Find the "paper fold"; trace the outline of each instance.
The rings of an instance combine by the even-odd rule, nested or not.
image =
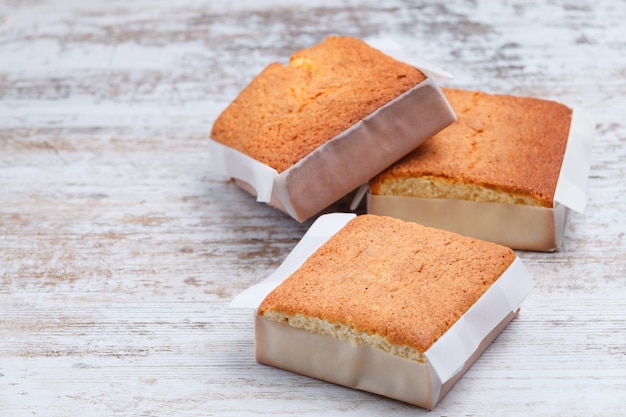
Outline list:
[[[278,172],[274,169],[254,159],[243,153],[214,141],[209,139],[208,143],[209,151],[209,164],[213,171],[218,172],[224,175],[242,180],[255,189],[257,202],[269,203],[272,195],[274,181],[278,176]]]
[[[466,364],[488,334],[496,327],[503,317],[516,312],[521,304],[533,287],[533,282],[519,258],[517,258],[506,271],[464,315],[425,353],[429,363],[443,383],[453,378]]]
[[[564,157],[555,193],[554,200],[579,213],[583,213],[587,202],[586,190],[591,166],[591,156],[595,130],[595,122],[591,115],[583,109],[576,107],[573,109],[572,120]]]
[[[263,281],[249,288],[238,295],[231,301],[230,306],[232,308],[252,309],[256,310],[266,296],[284,280],[302,265],[307,258],[311,255],[326,241],[333,235],[343,228],[352,218],[357,216],[352,213],[335,213],[331,215],[322,215],[313,223],[303,237],[289,254],[280,266],[267,278]]]

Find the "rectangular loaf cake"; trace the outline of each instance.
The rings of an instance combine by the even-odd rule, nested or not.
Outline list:
[[[332,214],[318,219],[275,276],[247,291],[256,292],[258,305],[255,328],[256,358],[260,362],[312,377],[404,401],[430,409],[440,400],[487,346],[515,315],[521,302],[533,283],[511,249],[495,244],[387,217],[371,215],[351,216]]]
[[[300,221],[306,220],[353,190],[418,146],[427,138],[454,121],[455,116],[437,85],[419,69],[390,57],[359,39],[348,37],[329,37],[319,44],[292,54],[288,65],[277,63],[270,64],[244,88],[231,104],[216,119],[211,131],[212,165],[221,173],[234,177],[238,184],[262,201],[280,209]]]
[[[567,201],[558,201],[557,194],[559,182],[563,186],[573,182],[563,177],[567,145],[576,145],[576,132],[572,130],[574,114],[572,109],[557,102],[535,98],[488,94],[480,92],[455,89],[442,89],[459,118],[456,122],[427,140],[423,145],[372,179],[368,204],[368,213],[393,216],[495,242],[517,249],[553,251],[560,246],[567,213]],[[581,188],[583,193],[590,162],[569,160],[568,164],[584,174]]]

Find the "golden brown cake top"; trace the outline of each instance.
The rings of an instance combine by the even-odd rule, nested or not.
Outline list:
[[[222,113],[213,125],[211,137],[216,141],[240,151],[257,160],[282,172],[323,144],[385,104],[425,80],[425,75],[415,68],[394,59],[371,47],[361,40],[349,37],[330,37],[321,43],[293,54],[287,66],[277,63],[270,64],[243,89],[239,95]]]
[[[506,192],[530,196],[546,207],[553,207],[554,194],[563,159],[571,122],[572,110],[564,105],[551,101],[533,98],[502,95],[492,95],[480,92],[443,88],[443,92],[458,116],[457,122],[444,129],[428,140],[413,152],[373,179],[369,184],[373,193],[378,194],[382,183],[388,180],[411,177],[432,176],[455,181],[482,185]]]
[[[410,346],[423,353],[465,313],[501,275],[515,259],[514,251],[503,246],[383,216],[361,215],[352,220],[308,258],[302,266],[268,295],[259,307],[258,315],[273,312],[280,312],[292,316],[298,314],[321,319],[332,323],[349,325],[357,331],[384,337],[392,344]]]

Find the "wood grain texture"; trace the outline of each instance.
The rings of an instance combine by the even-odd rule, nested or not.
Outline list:
[[[445,2],[371,1],[177,1],[93,2],[41,0],[0,3],[0,413],[4,416],[158,416],[331,415],[614,416],[626,414],[626,215],[626,113],[626,3],[621,1],[479,2],[455,0]],[[314,44],[330,33],[357,36],[386,35],[456,75],[449,86],[547,98],[587,109],[597,120],[587,211],[570,217],[562,250],[553,254],[518,252],[537,284],[518,316],[431,414],[398,402],[255,364],[251,314],[227,309],[233,296],[272,273],[311,224],[300,224],[249,197],[224,178],[210,173],[206,140],[212,121],[248,81],[270,61],[284,61],[293,51]],[[333,209],[346,209],[343,201]]]

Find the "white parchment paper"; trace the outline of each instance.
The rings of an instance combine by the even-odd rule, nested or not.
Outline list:
[[[586,190],[590,171],[592,147],[595,133],[595,122],[592,116],[582,108],[574,107],[573,109],[572,120],[564,157],[554,197],[555,203],[559,203],[579,213],[583,213],[587,202]]]

